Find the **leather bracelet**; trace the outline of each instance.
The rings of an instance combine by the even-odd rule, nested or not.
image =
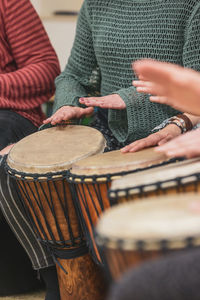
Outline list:
[[[188,131],[192,130],[193,126],[192,122],[191,121],[187,116],[183,114],[179,114],[178,116],[177,114],[177,117],[183,120],[184,120],[186,127],[186,131]]]

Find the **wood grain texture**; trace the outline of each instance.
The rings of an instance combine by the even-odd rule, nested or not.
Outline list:
[[[60,264],[67,270],[68,274],[65,274],[63,270],[57,265],[57,270],[60,288],[61,300],[104,300],[105,298],[107,287],[105,279],[103,274],[101,268],[94,263],[90,255],[87,254],[78,258],[66,260],[59,260]]]

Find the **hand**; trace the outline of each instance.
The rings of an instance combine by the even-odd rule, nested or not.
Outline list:
[[[181,131],[179,127],[173,124],[170,124],[158,132],[152,134],[147,137],[136,141],[121,149],[121,152],[124,153],[131,152],[135,152],[143,149],[146,148],[158,145],[161,145],[180,135],[181,133]]]
[[[200,128],[196,130],[192,131],[185,134],[179,137],[178,137],[171,141],[157,148],[156,149],[157,152],[162,152],[166,154],[167,156],[172,157],[184,157],[191,158],[195,157],[200,156]]]
[[[8,154],[10,150],[11,150],[14,145],[15,144],[12,144],[6,147],[0,151],[0,155],[4,155]]]
[[[96,97],[80,98],[79,101],[82,104],[92,107],[99,107],[107,109],[124,109],[126,108],[126,104],[118,94],[114,94],[110,95],[101,97]]]
[[[52,123],[50,124],[54,125],[70,119],[76,118],[80,118],[83,116],[89,115],[93,113],[94,109],[92,107],[86,108],[75,107],[69,106],[64,106],[59,109],[49,118],[43,121],[44,124]]]
[[[179,110],[194,114],[195,115],[200,115],[200,73],[190,69],[185,69],[179,66],[167,63],[160,62],[152,60],[142,60],[133,64],[133,67],[139,78],[139,81],[133,81],[133,85],[136,87],[138,92],[147,93],[147,94],[156,95],[150,97],[150,101],[170,105]]]

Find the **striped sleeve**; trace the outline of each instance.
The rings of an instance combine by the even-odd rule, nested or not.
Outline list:
[[[5,33],[12,56],[16,65],[16,69],[11,72],[7,72],[0,75],[0,99],[1,107],[7,107],[8,103],[10,109],[16,109],[25,110],[37,108],[42,103],[48,100],[55,91],[54,80],[60,71],[58,60],[54,50],[51,45],[43,26],[37,14],[29,0],[2,0],[0,4],[1,13],[2,15],[5,28]]]

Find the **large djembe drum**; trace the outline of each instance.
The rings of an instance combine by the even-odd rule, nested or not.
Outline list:
[[[136,200],[153,196],[182,193],[191,192],[200,192],[200,158],[196,158],[173,163],[159,167],[149,170],[142,171],[137,174],[130,174],[116,180],[113,180],[111,187],[109,191],[109,199],[113,204]]]
[[[117,280],[128,270],[135,267],[148,260],[156,259],[168,253],[178,251],[192,247],[200,247],[200,213],[195,211],[192,207],[194,200],[200,207],[200,200],[198,195],[189,193],[187,194],[172,195],[153,197],[141,201],[137,201],[120,204],[111,208],[102,215],[96,229],[97,234],[96,239],[97,245],[103,250],[105,263],[113,280]]]
[[[93,229],[96,224],[101,213],[112,205],[107,195],[112,181],[116,178],[121,178],[121,176],[132,172],[136,172],[142,169],[152,167],[165,162],[169,159],[165,155],[156,153],[153,148],[149,149],[146,149],[142,151],[134,153],[123,154],[119,151],[113,151],[97,155],[74,163],[69,173],[69,182],[74,185],[74,190],[76,191],[77,203],[78,203],[84,229],[86,235],[94,258],[97,263],[101,263],[101,258],[95,243]]]
[[[88,249],[79,220],[76,207],[73,200],[71,187],[66,180],[67,173],[72,164],[83,158],[102,152],[105,146],[105,141],[101,133],[94,129],[83,126],[59,126],[35,133],[23,139],[14,146],[10,152],[7,159],[7,172],[16,179],[16,187],[20,194],[32,225],[40,241],[49,249],[56,261],[61,295],[61,300],[86,300],[103,299],[104,291],[104,280],[102,276],[101,271],[94,263],[88,253]]]

